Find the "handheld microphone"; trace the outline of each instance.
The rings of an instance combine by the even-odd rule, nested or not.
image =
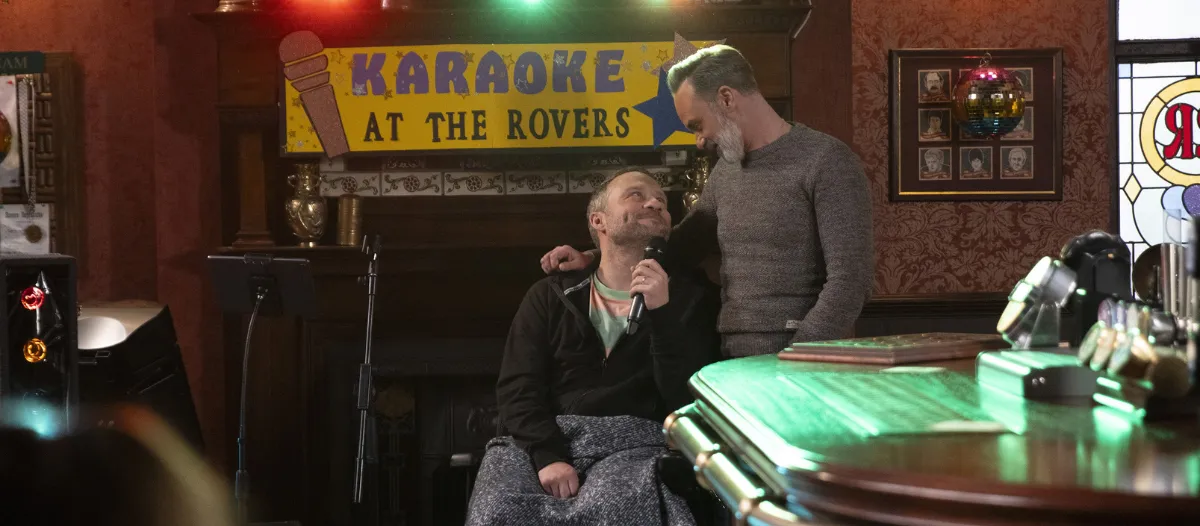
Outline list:
[[[628,318],[627,334],[631,335],[636,332],[646,309],[645,308],[645,301],[642,293],[636,293],[633,298]],[[656,236],[649,241],[648,245],[644,250],[644,259],[653,259],[661,265],[665,262],[665,253],[667,242],[665,238]]]

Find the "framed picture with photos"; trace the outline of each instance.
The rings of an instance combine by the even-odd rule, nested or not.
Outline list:
[[[900,49],[891,51],[889,84],[890,158],[890,196],[892,201],[1005,200],[1062,200],[1062,50],[1058,48],[1040,49]],[[991,54],[991,64],[1011,71],[1025,93],[1025,111],[1015,129],[1000,137],[972,137],[954,118],[954,90],[959,81],[980,64],[986,52]]]

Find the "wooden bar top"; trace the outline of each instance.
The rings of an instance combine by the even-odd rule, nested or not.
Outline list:
[[[800,512],[805,509],[819,516],[893,524],[1200,524],[1200,417],[1164,423],[1145,423],[1083,399],[1053,403],[1024,399],[975,383],[974,359],[915,364],[924,367],[940,367],[941,371],[902,373],[928,375],[927,396],[973,406],[1015,432],[870,436],[848,425],[844,414],[818,397],[810,379],[820,373],[877,373],[889,367],[780,360],[774,355],[724,361],[704,368],[689,382],[697,401],[691,409],[723,452],[735,455],[741,470],[763,485],[764,493]]]

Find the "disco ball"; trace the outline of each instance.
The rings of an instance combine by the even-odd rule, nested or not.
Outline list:
[[[1021,83],[1009,70],[988,64],[986,57],[981,65],[962,76],[954,88],[953,105],[954,117],[966,134],[976,137],[994,138],[1012,131],[1022,119],[1025,107],[1025,97]]]

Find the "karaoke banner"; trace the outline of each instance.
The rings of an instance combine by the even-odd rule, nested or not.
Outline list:
[[[708,42],[690,42],[677,35],[675,41],[567,44],[478,44],[324,49],[314,33],[303,31],[286,36],[278,51],[284,67],[282,110],[285,154],[324,153],[332,158],[344,153],[452,150],[556,148],[647,148],[693,145],[695,138],[679,120],[666,81],[666,69]]]

